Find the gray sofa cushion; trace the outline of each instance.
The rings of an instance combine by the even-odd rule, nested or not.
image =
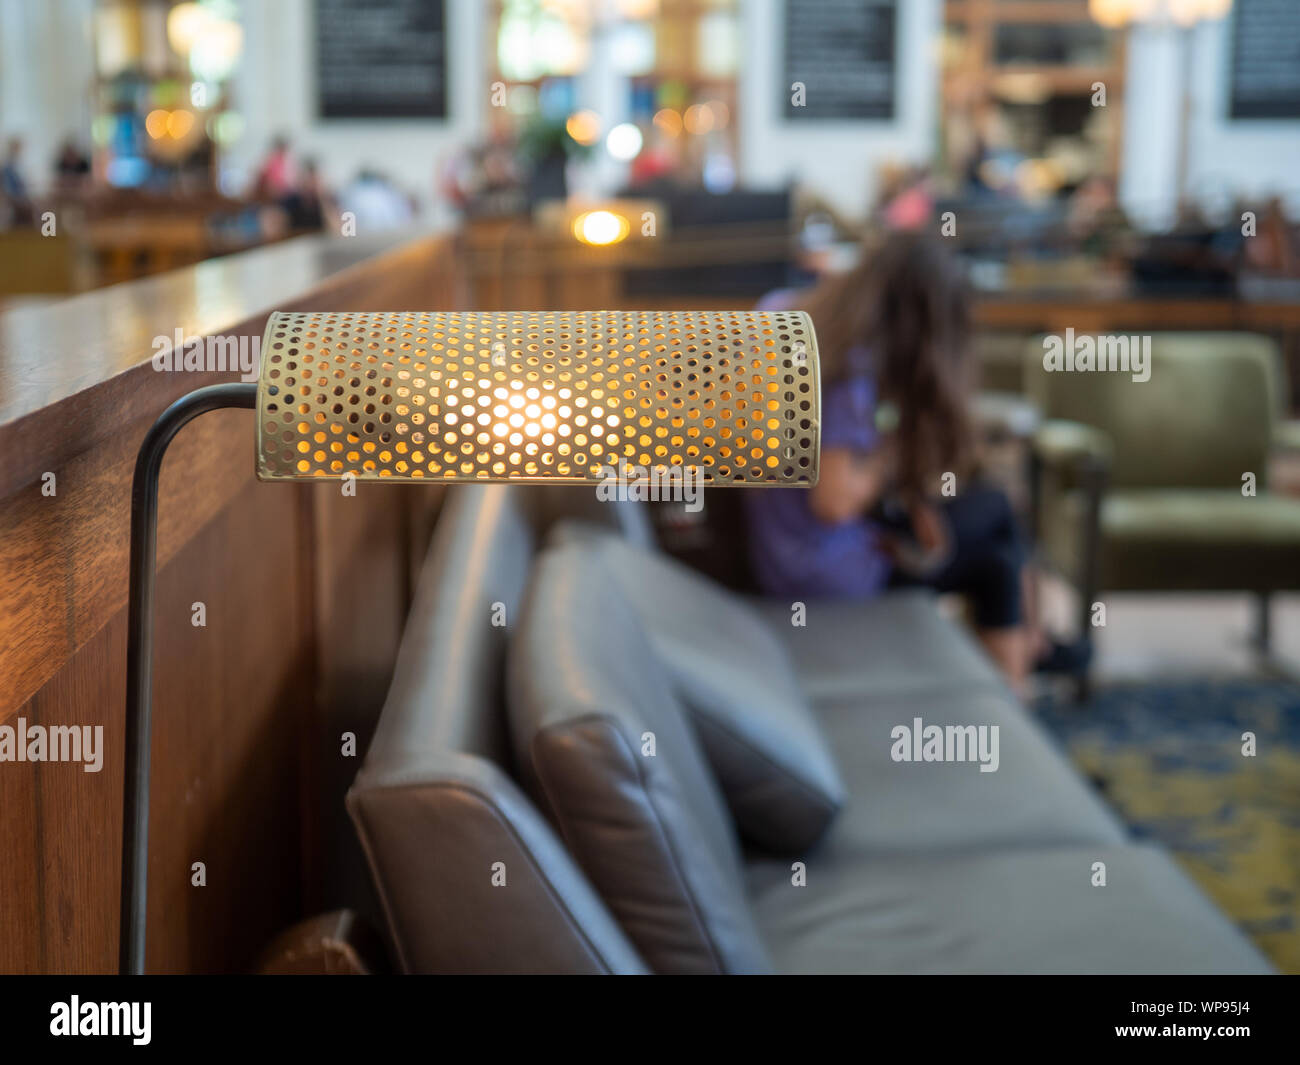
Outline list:
[[[391,685],[374,740],[346,800],[384,909],[400,968],[413,973],[582,972],[641,972],[646,967],[613,917],[551,828],[497,763],[507,751],[502,681],[508,629],[495,623],[501,615],[513,626],[533,556],[534,521],[518,488],[502,485],[466,485],[450,489],[412,604]]]
[[[792,887],[789,866],[770,861],[750,870],[755,914],[780,972],[1119,974],[1268,973],[1270,965],[1158,848],[1130,846],[1091,846],[940,857],[897,857],[865,861],[808,862],[806,887]],[[1106,863],[1106,887],[1092,886],[1093,862]]]
[[[695,730],[741,834],[756,845],[780,853],[800,853],[821,837],[846,798],[836,762],[794,674],[788,653],[750,605],[682,564],[657,552],[646,551],[603,531],[567,523],[556,528],[551,541],[561,543],[582,537],[588,543],[587,564],[599,568],[605,580],[615,582],[636,610],[657,655],[690,713]]]
[[[536,565],[520,625],[511,642],[509,669],[510,722],[521,774],[553,816],[569,848],[652,969],[672,973],[760,972],[770,966],[746,904],[736,839],[721,798],[682,708],[652,653],[638,618],[610,581],[587,562],[584,544],[571,543],[544,551]]]
[[[1075,843],[1121,844],[1126,839],[1122,825],[1075,772],[1047,735],[1008,693],[998,689],[952,690],[863,701],[852,699],[823,700],[813,706],[839,757],[848,790],[846,805],[816,853],[822,857],[888,853],[1052,846]],[[998,727],[998,770],[983,773],[976,762],[893,761],[893,729],[901,724],[913,729],[918,716],[924,725]]]
[[[800,683],[810,699],[846,697],[866,702],[876,697],[911,695],[939,689],[1007,690],[994,665],[967,634],[937,611],[935,594],[925,589],[890,592],[874,600],[811,600],[804,603],[803,626],[791,625],[791,602],[751,599],[753,606],[791,654]]]

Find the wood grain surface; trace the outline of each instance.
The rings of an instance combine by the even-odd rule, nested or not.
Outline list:
[[[410,567],[440,496],[437,487],[358,486],[356,497],[342,497],[338,485],[260,484],[253,477],[253,422],[248,411],[217,411],[183,429],[162,468],[155,645],[148,970],[156,972],[242,972],[277,932],[318,908],[315,903],[365,888],[341,804],[382,702],[409,601]],[[266,315],[277,309],[440,309],[459,304],[441,237],[370,247],[297,241],[0,318],[0,724],[103,726],[103,769],[90,774],[78,763],[0,762],[0,972],[110,972],[117,965],[130,481],[138,445],[151,421],[180,394],[237,374],[159,373],[150,363],[154,335],[261,335]],[[338,736],[344,729],[358,732],[358,757],[344,758]],[[41,494],[44,471],[56,474],[56,495]],[[194,863],[204,863],[206,886],[193,885]],[[203,603],[206,625],[193,625],[195,603]]]

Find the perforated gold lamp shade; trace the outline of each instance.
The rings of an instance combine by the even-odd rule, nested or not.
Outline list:
[[[810,319],[803,312],[608,312],[468,313],[408,312],[272,314],[265,332],[257,400],[258,478],[265,480],[340,479],[443,482],[480,481],[591,483],[621,464],[648,470],[693,466],[706,485],[812,485],[818,477],[820,398],[816,340]]]

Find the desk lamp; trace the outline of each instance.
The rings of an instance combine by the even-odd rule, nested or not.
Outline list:
[[[818,475],[820,399],[816,340],[811,322],[803,312],[403,312],[273,313],[264,332],[259,382],[221,384],[196,390],[173,403],[147,432],[137,458],[132,486],[120,950],[120,972],[139,975],[145,969],[153,615],[159,473],[168,446],[182,426],[207,411],[234,407],[255,412],[257,477],[263,481],[385,481],[413,483],[517,482],[535,484],[595,484],[629,466],[653,473],[681,467],[709,486],[812,486]]]

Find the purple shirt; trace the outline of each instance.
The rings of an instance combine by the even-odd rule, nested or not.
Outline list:
[[[751,562],[761,590],[767,595],[796,598],[863,598],[877,595],[889,579],[892,564],[879,545],[879,529],[864,516],[831,526],[817,519],[810,509],[808,488],[764,488],[745,492]],[[875,450],[879,442],[875,426],[876,388],[868,351],[856,347],[845,355],[849,374],[822,392],[821,448],[845,448],[866,454]],[[800,293],[794,290],[778,290],[760,300],[758,310],[785,310],[796,306]]]
[[[892,563],[879,546],[879,532],[875,524],[863,516],[830,526],[812,515],[809,488],[770,488],[746,492],[746,507],[752,565],[762,592],[773,596],[819,598],[862,598],[877,595],[888,581]],[[832,385],[822,396],[821,448],[845,448],[866,454],[876,449],[879,437],[875,428],[876,390],[873,378],[865,368],[865,351],[850,352],[849,364],[864,367]]]

